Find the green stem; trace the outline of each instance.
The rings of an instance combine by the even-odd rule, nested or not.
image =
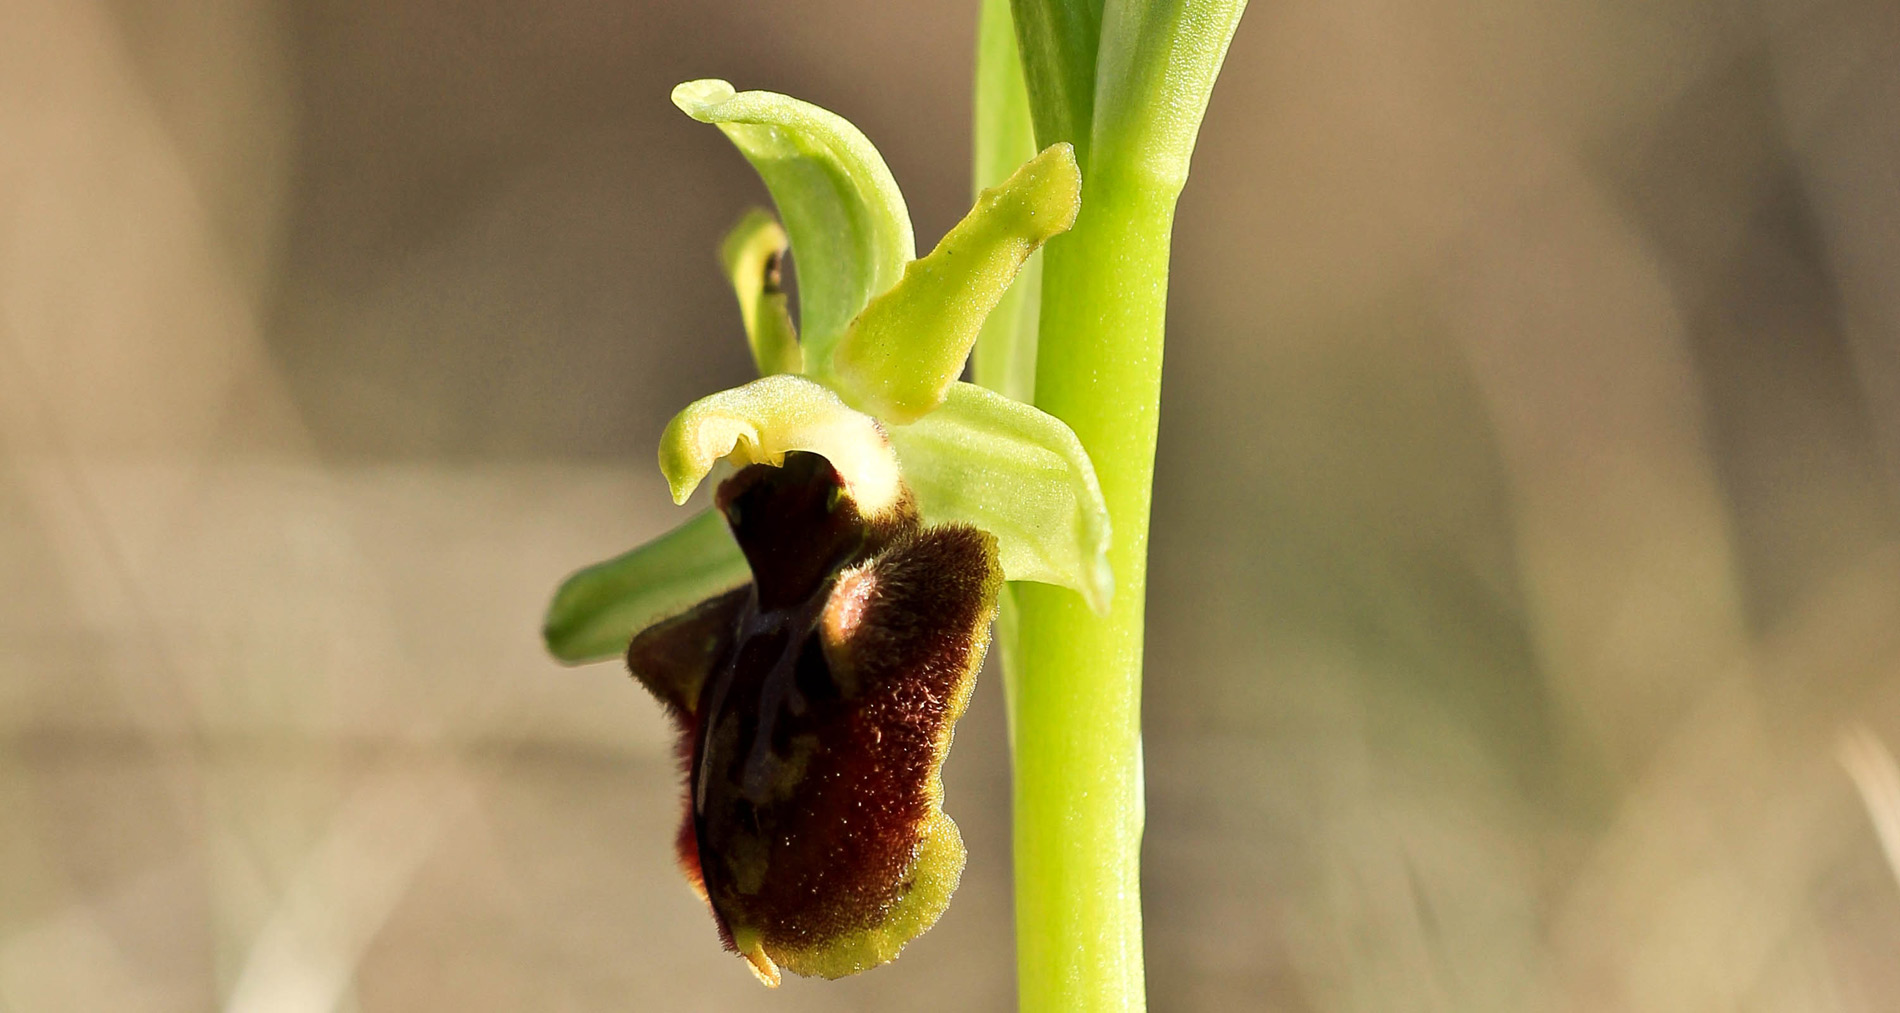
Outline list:
[[[1109,554],[1117,588],[1108,615],[1097,616],[1072,592],[1033,583],[1014,587],[1015,620],[1003,653],[1012,666],[1011,691],[1019,1002],[1022,1010],[1130,1011],[1144,1009],[1139,856],[1144,815],[1140,699],[1148,530],[1159,405],[1169,255],[1174,209],[1211,90],[1245,0],[1111,0],[1101,9],[1099,46],[1079,57],[1072,28],[1094,12],[1088,0],[1017,0],[1014,10],[1039,144],[1072,139],[1085,152],[1082,210],[1073,230],[1046,246],[1036,357],[1036,405],[1071,425],[1095,464],[1115,531]],[[1083,63],[1093,72],[1093,90],[1083,102],[1069,86]],[[1086,112],[1090,137],[1065,136]]]
[[[1091,180],[1075,232],[1047,250],[1038,357],[1037,405],[1072,426],[1095,462],[1115,531],[1108,554],[1117,584],[1109,615],[1096,617],[1075,593],[1031,583],[1016,587],[1018,672],[1014,696],[1016,893],[1021,1007],[1026,1010],[1135,1010],[1144,1005],[1139,856],[1143,814],[1139,707],[1148,524],[1160,386],[1166,275],[1173,200],[1136,185],[1109,183],[1098,176]]]

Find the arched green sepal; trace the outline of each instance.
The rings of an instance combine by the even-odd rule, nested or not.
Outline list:
[[[850,408],[828,388],[799,376],[777,374],[697,400],[673,418],[660,438],[659,461],[676,503],[683,503],[720,459],[730,457],[737,466],[761,463],[778,466],[791,451],[809,451],[823,456],[839,471],[860,511],[870,516],[897,504],[903,493],[897,458],[877,421]]]
[[[905,201],[881,156],[860,131],[842,117],[813,105],[779,94],[761,91],[737,92],[724,80],[706,79],[681,84],[671,93],[675,105],[695,119],[718,126],[752,164],[773,195],[797,261],[805,364],[819,366],[851,321],[874,295],[893,286],[916,253],[913,232]]]
[[[788,241],[783,229],[768,212],[754,207],[727,235],[720,247],[720,258],[738,301],[750,349],[760,374],[799,373],[803,371],[802,352],[790,317],[780,275]]]
[[[900,281],[868,303],[833,351],[825,374],[855,407],[900,424],[915,421],[938,407],[959,375],[986,318],[1004,295],[1027,258],[1046,241],[1072,227],[1080,205],[1081,176],[1069,143],[1053,145],[1026,163],[998,187],[982,191],[974,207],[927,256],[906,266]]]
[[[997,536],[1004,577],[1064,586],[1078,591],[1098,614],[1106,610],[1114,588],[1106,553],[1111,535],[1109,517],[1091,460],[1072,431],[1061,421],[1037,409],[970,383],[954,383],[943,406],[914,424],[892,427],[889,433],[926,523],[964,522]]]
[[[555,594],[544,621],[543,636],[550,654],[566,664],[581,664],[621,656],[637,633],[659,621],[681,614],[704,600],[747,583],[751,574],[721,515],[711,509],[700,512],[677,528],[629,552],[578,571],[565,580]]]

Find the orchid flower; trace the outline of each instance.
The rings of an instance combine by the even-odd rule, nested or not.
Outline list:
[[[658,462],[679,505],[724,461],[737,469],[717,486],[713,505],[646,545],[571,575],[556,593],[543,630],[550,652],[574,665],[620,656],[676,722],[687,776],[686,816],[677,841],[688,879],[708,902],[722,940],[773,986],[781,971],[838,978],[885,962],[938,919],[959,879],[966,855],[954,823],[942,810],[941,766],[985,652],[1002,581],[1032,581],[1070,589],[1099,614],[1111,600],[1108,514],[1092,463],[1072,430],[1050,414],[959,378],[980,329],[1032,252],[1076,221],[1082,180],[1070,144],[1052,144],[990,190],[926,257],[917,258],[906,203],[876,149],[844,118],[790,97],[703,79],[679,85],[672,99],[690,117],[718,126],[764,178],[784,225],[762,210],[746,214],[719,250],[761,378],[690,403],[663,431]],[[780,277],[787,249],[796,254],[800,322],[794,327]]]

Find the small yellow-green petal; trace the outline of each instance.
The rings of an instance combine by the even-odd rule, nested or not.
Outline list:
[[[842,476],[860,510],[868,515],[882,512],[899,502],[903,488],[896,457],[878,421],[847,406],[830,389],[803,377],[779,373],[702,398],[676,415],[662,435],[658,458],[676,503],[683,503],[719,460],[730,457],[737,466],[761,463],[779,466],[788,452],[806,451],[823,455]]]
[[[927,523],[966,522],[996,536],[1005,578],[1061,585],[1077,591],[1097,613],[1105,611],[1114,589],[1107,555],[1111,534],[1109,517],[1092,463],[1073,432],[1060,419],[971,383],[954,383],[942,408],[913,424],[889,428],[909,486]]]
[[[724,80],[706,79],[682,83],[671,93],[674,104],[694,119],[718,126],[752,164],[772,194],[795,255],[799,286],[804,357],[807,368],[822,363],[845,328],[873,296],[895,284],[906,264],[915,258],[915,242],[907,207],[891,173],[872,144],[847,120],[812,104],[767,91],[737,92]]]
[[[709,598],[747,583],[751,572],[719,513],[706,509],[669,532],[620,556],[589,566],[569,576],[557,590],[544,621],[543,636],[550,654],[566,664],[581,664],[620,656],[637,633],[657,622],[683,612]]]
[[[760,375],[802,372],[802,354],[787,306],[787,298],[779,278],[788,241],[784,231],[768,212],[754,207],[727,235],[720,247],[720,259],[738,300],[747,340]]]
[[[938,407],[961,372],[984,321],[1003,296],[1026,259],[1046,241],[1072,227],[1080,204],[1081,179],[1070,144],[1055,144],[1024,164],[1002,185],[982,192],[970,213],[927,256],[908,265],[896,286],[876,297],[857,318],[833,351],[826,375],[854,406],[898,424],[917,420]]]

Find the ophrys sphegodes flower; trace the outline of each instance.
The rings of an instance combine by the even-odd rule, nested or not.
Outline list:
[[[1079,203],[1080,176],[1066,144],[1049,148],[992,191],[925,257],[917,260],[904,201],[874,148],[844,119],[787,97],[700,80],[676,88],[673,100],[695,118],[721,126],[765,179],[786,225],[753,211],[720,248],[762,379],[694,401],[670,423],[661,439],[660,465],[681,504],[722,460],[738,469],[716,489],[714,507],[643,547],[572,575],[556,594],[544,630],[551,652],[571,664],[619,655],[676,720],[687,770],[686,817],[678,839],[682,863],[710,905],[722,937],[770,985],[780,969],[835,978],[886,962],[941,915],[966,860],[955,825],[942,809],[941,766],[985,652],[1002,581],[1033,580],[1073,587],[1099,610],[1110,596],[1107,516],[1089,459],[1067,426],[1035,408],[957,379],[983,321],[1034,249],[1070,227]],[[798,257],[801,328],[794,328],[778,276],[788,246]]]

